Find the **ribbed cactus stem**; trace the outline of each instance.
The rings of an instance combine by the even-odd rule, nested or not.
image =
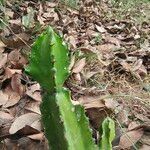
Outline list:
[[[41,107],[42,121],[44,126],[45,134],[49,142],[49,146],[51,150],[96,150],[97,148],[93,141],[91,131],[89,127],[89,122],[85,115],[84,110],[81,106],[73,106],[71,102],[70,92],[63,87],[64,83],[67,78],[69,74],[68,67],[69,65],[68,50],[66,46],[60,37],[55,33],[51,27],[48,27],[46,31],[37,39],[33,46],[28,67],[26,68],[26,72],[30,75],[38,82],[39,82],[43,90],[42,100]]]

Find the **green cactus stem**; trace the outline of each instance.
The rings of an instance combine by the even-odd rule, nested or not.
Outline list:
[[[42,120],[44,126],[45,134],[48,140],[50,149],[53,150],[96,150],[98,149],[93,140],[88,120],[85,115],[84,110],[80,105],[74,107],[71,102],[70,92],[63,87],[64,83],[67,78],[69,74],[68,67],[69,65],[68,50],[66,46],[60,37],[55,33],[51,27],[48,27],[46,31],[37,39],[32,48],[29,64],[25,70],[27,74],[29,74],[35,80],[40,83],[42,90],[43,88],[42,102],[40,108],[41,108]]]

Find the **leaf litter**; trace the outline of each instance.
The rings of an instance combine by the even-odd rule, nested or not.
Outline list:
[[[130,149],[132,147],[136,147],[136,143],[141,144],[141,149],[149,148],[147,137],[149,126],[149,105],[150,69],[149,20],[141,18],[144,13],[144,18],[148,18],[147,10],[150,7],[143,2],[131,10],[125,8],[130,7],[124,4],[124,7],[120,4],[109,1],[80,1],[76,8],[69,7],[63,3],[51,2],[47,1],[43,2],[25,1],[23,2],[13,1],[6,1],[5,8],[5,12],[1,12],[3,19],[0,18],[3,26],[0,30],[0,102],[1,109],[0,114],[1,118],[0,127],[5,130],[0,131],[1,137],[3,137],[5,145],[1,146],[9,147],[12,145],[18,148],[18,144],[23,147],[25,143],[27,150],[32,148],[26,145],[33,145],[32,149],[37,149],[34,140],[38,140],[42,150],[45,148],[45,139],[40,121],[40,111],[39,107],[41,100],[41,91],[40,86],[29,78],[24,73],[24,67],[28,62],[29,49],[36,38],[44,29],[49,23],[63,36],[69,47],[72,55],[70,67],[71,75],[65,85],[72,91],[73,104],[80,103],[83,105],[89,118],[93,131],[97,130],[106,116],[113,116],[116,120],[116,126],[120,129],[115,138],[119,137],[118,147]],[[13,136],[19,137],[16,145],[13,141]],[[26,138],[23,143],[19,141]],[[142,10],[140,16],[138,10]],[[27,135],[29,137],[23,137]],[[7,134],[10,136],[5,136]]]

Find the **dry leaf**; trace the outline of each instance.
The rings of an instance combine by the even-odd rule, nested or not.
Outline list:
[[[123,149],[128,148],[129,148],[133,145],[139,140],[140,140],[141,136],[142,138],[143,133],[143,129],[140,129],[136,130],[130,131],[126,133],[120,137],[119,147]]]
[[[5,67],[5,78],[8,79],[6,78],[11,78],[15,73],[20,74],[22,74],[22,70],[20,69],[11,69],[7,67],[6,69]]]
[[[119,105],[119,103],[113,99],[109,98],[110,99],[104,99],[105,103],[105,106],[109,109],[115,110]]]
[[[26,105],[25,108],[27,110],[29,110],[35,113],[40,114],[41,114],[40,109],[39,105],[40,107],[40,103],[35,101],[36,102],[32,102],[32,101]]]
[[[7,54],[0,54],[0,69],[5,66],[5,65],[7,62]]]
[[[69,69],[70,71],[73,67],[75,63],[75,55],[73,55],[72,54],[71,59],[69,67]]]
[[[8,56],[9,61],[13,64],[16,65],[14,64],[18,63],[19,60],[21,55],[20,56],[20,52],[16,50],[12,51],[11,51]]]
[[[142,65],[143,61],[142,59],[138,59],[133,65],[133,71],[135,71],[139,69]]]
[[[75,64],[72,70],[73,73],[80,73],[83,69],[86,63],[86,59],[84,58],[82,58],[82,59],[75,63]]]
[[[5,104],[8,100],[9,98],[7,94],[0,90],[0,106]]]
[[[14,117],[8,113],[1,111],[0,112],[0,125],[7,123],[13,119]]]
[[[98,44],[97,49],[104,54],[107,53],[109,53],[117,47],[113,44],[111,44],[107,43],[109,44],[105,44],[99,45]]]
[[[35,129],[39,131],[42,131],[41,120],[39,119],[35,121],[30,125],[30,126]]]
[[[8,38],[4,38],[6,37],[2,38],[2,41],[7,47],[12,48],[18,48],[24,46],[26,41],[28,41],[30,37],[28,34],[24,33],[18,33],[20,34],[15,34],[15,35]]]
[[[129,124],[128,129],[129,131],[134,129],[140,125],[136,123],[138,122],[136,122],[133,121]]]
[[[41,101],[40,87],[40,85],[39,84],[35,84],[31,86],[26,90],[26,94],[33,99],[37,101]]]
[[[141,145],[143,146],[138,149],[140,150],[150,150],[150,145],[149,145],[143,144],[145,145]]]
[[[8,107],[12,106],[18,103],[20,99],[20,95],[12,90],[11,86],[9,85],[5,88],[4,93],[8,95],[8,99],[6,103],[2,105],[4,106],[3,107],[7,108]]]
[[[31,125],[35,123],[34,122],[40,119],[40,115],[33,113],[29,113],[22,115],[17,118],[16,119],[12,124],[9,130],[10,135],[11,134],[14,134],[18,131],[26,126],[33,126]]]
[[[80,73],[75,73],[77,74],[73,74],[74,80],[80,82],[81,82],[81,78]]]
[[[11,86],[13,91],[17,93],[21,96],[23,95],[24,89],[23,85],[21,83],[21,75],[19,74],[14,74],[12,77],[11,82]]]
[[[98,32],[99,31],[101,33],[102,33],[106,32],[105,28],[101,26],[95,25],[95,26]]]
[[[37,101],[41,101],[42,97],[41,99],[41,95],[39,91],[34,91],[34,92],[31,90],[27,90],[26,93],[28,96]]]
[[[120,47],[120,40],[114,37],[108,36],[106,36],[104,37],[105,41],[106,42],[114,44],[118,47]]]
[[[87,80],[99,72],[92,71],[90,72],[88,72],[84,73],[84,76],[86,80]]]
[[[129,72],[131,70],[131,66],[125,61],[124,60],[120,62],[120,63],[125,70]]]
[[[9,94],[8,92],[9,97],[8,101],[2,106],[6,108],[12,106],[18,103],[20,99],[20,95],[19,94],[14,92],[10,92]]]
[[[44,133],[43,132],[41,133],[35,134],[28,136],[30,138],[34,140],[36,140],[43,141],[44,139]]]
[[[105,105],[100,96],[94,96],[92,97],[88,96],[84,96],[80,97],[78,101],[86,108],[84,109],[95,108],[105,108]]]

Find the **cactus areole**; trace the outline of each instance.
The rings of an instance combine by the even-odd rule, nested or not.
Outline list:
[[[93,140],[88,120],[85,115],[84,110],[80,105],[74,107],[71,102],[70,94],[69,90],[63,87],[64,83],[67,78],[69,74],[68,68],[69,64],[68,49],[64,42],[62,41],[61,37],[56,34],[51,27],[48,27],[46,31],[39,36],[33,45],[30,57],[29,64],[24,71],[40,84],[43,91],[42,98],[42,102],[40,107],[42,116],[42,122],[44,126],[45,135],[48,140],[49,144],[49,148],[52,150],[96,150],[98,149]]]

